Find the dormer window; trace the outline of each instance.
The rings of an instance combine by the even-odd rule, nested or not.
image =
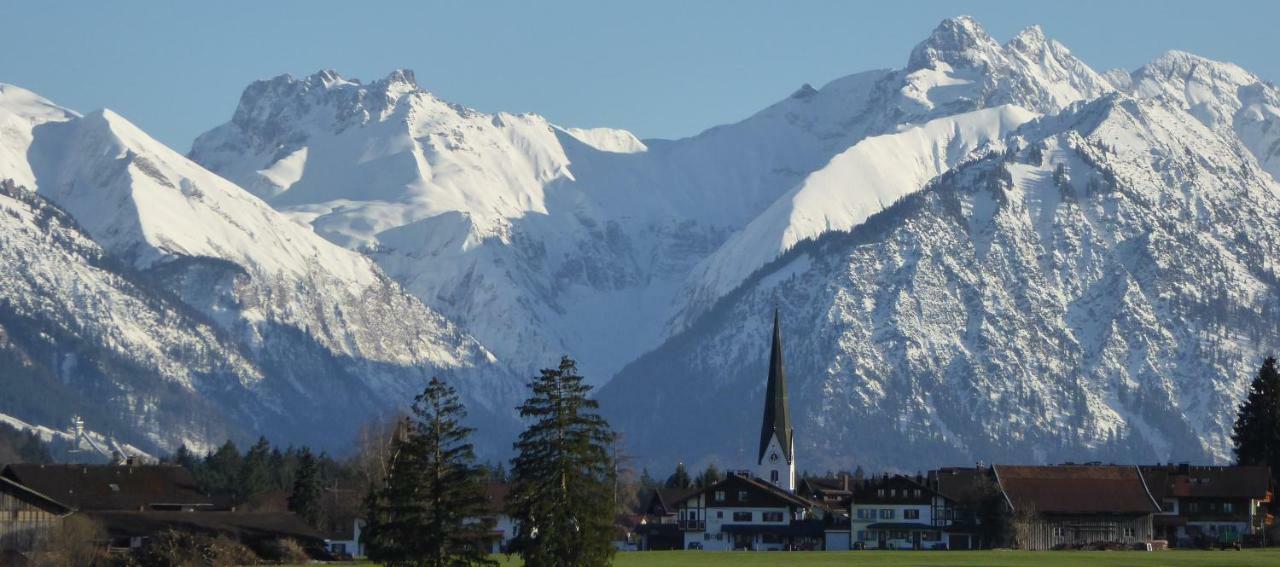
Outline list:
[[[717,490],[714,494],[714,500],[717,502],[721,502],[725,501],[726,497],[725,491],[721,490]]]
[[[748,491],[738,491],[738,501],[741,503],[745,503],[748,499]]]

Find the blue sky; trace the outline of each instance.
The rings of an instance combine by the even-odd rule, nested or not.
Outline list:
[[[299,1],[131,2],[0,1],[3,15],[0,82],[18,84],[77,110],[114,109],[183,153],[197,134],[229,119],[244,87],[252,81],[284,73],[304,75],[329,67],[347,77],[371,80],[398,68],[414,69],[420,85],[446,99],[485,111],[537,112],[564,126],[622,126],[644,137],[680,137],[748,116],[808,82],[818,87],[832,79],[861,70],[903,66],[910,51],[943,17],[972,14],[1002,43],[1024,26],[1037,23],[1098,71],[1116,67],[1133,69],[1171,48],[1237,63],[1271,81],[1280,81],[1280,61],[1273,29],[1280,20],[1280,2],[1151,2],[1112,0],[1104,2],[757,2],[753,1],[539,2],[303,2]]]

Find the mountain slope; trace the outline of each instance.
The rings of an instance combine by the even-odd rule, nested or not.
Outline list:
[[[970,18],[947,20],[915,50],[905,69],[862,73],[838,79],[819,89],[805,85],[786,99],[738,123],[717,127],[687,139],[637,141],[625,131],[561,128],[534,114],[485,114],[440,100],[418,86],[411,72],[399,71],[366,85],[326,71],[301,79],[283,76],[248,86],[232,119],[198,138],[189,154],[195,161],[268,199],[274,207],[312,225],[318,233],[343,246],[369,251],[383,269],[413,294],[470,330],[502,360],[527,361],[531,368],[566,352],[580,357],[585,373],[598,383],[687,323],[744,277],[801,238],[827,230],[804,222],[813,215],[778,213],[799,185],[825,168],[835,168],[829,177],[876,177],[869,164],[834,163],[832,159],[871,136],[890,135],[937,120],[1002,106],[1042,114],[1113,90],[1109,83],[1033,27],[1001,46]],[[957,119],[956,148],[916,146],[920,152],[945,155],[941,163],[923,163],[896,193],[912,191],[971,150],[1017,124],[1006,114],[995,112]],[[839,229],[854,221],[842,219],[829,228]]]
[[[1280,215],[1264,171],[1234,137],[1211,131],[1176,105],[1112,95],[1025,126],[1009,150],[962,166],[846,233],[832,233],[801,245],[756,274],[683,333],[627,368],[600,393],[612,421],[630,433],[631,450],[655,461],[703,454],[691,446],[724,448],[706,458],[735,467],[749,460],[749,432],[762,396],[768,315],[776,305],[782,311],[800,467],[815,469],[851,464],[916,467],[971,460],[1223,460],[1229,456],[1229,429],[1235,406],[1265,348],[1280,339],[1277,264]]]
[[[518,380],[469,335],[401,290],[367,258],[330,243],[268,207],[265,203],[158,143],[116,114],[101,110],[83,117],[68,115],[57,121],[29,120],[30,134],[12,139],[29,147],[9,147],[5,155],[24,155],[38,192],[69,213],[87,235],[158,291],[169,295],[216,328],[263,379],[242,397],[253,399],[249,406],[269,409],[241,420],[247,431],[275,430],[280,436],[326,447],[341,446],[370,414],[405,405],[433,372],[453,377],[479,422],[487,422],[487,434],[503,440],[514,425],[512,411],[521,388]],[[173,448],[173,437],[159,447]]]
[[[1127,90],[1137,96],[1149,98],[1162,97],[1184,108],[1211,129],[1234,132],[1273,177],[1280,179],[1280,90],[1249,72],[1233,64],[1215,61],[1180,51],[1171,51],[1131,74]]]

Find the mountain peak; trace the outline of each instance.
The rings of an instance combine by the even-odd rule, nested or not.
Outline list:
[[[1042,29],[1039,25],[1033,25],[1024,29],[1017,34],[1008,42],[1007,46],[1011,49],[1023,52],[1032,52],[1041,50],[1049,41]]]
[[[349,82],[333,69],[323,69],[307,77],[309,82],[317,83],[327,88]],[[293,78],[287,75],[285,77]]]
[[[959,16],[943,20],[933,31],[928,38],[913,49],[907,67],[908,71],[934,67],[938,62],[944,62],[952,66],[972,67],[989,61],[991,52],[998,51],[1000,47],[978,22],[969,16]]]
[[[383,80],[390,84],[402,84],[417,88],[418,86],[415,75],[413,70],[400,68],[393,71]]]

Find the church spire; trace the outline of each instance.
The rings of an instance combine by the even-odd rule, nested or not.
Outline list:
[[[778,310],[775,309],[774,324],[764,411],[757,464],[764,464],[771,440],[776,438],[787,464],[794,464],[793,433],[790,417],[782,348],[780,323]]]

